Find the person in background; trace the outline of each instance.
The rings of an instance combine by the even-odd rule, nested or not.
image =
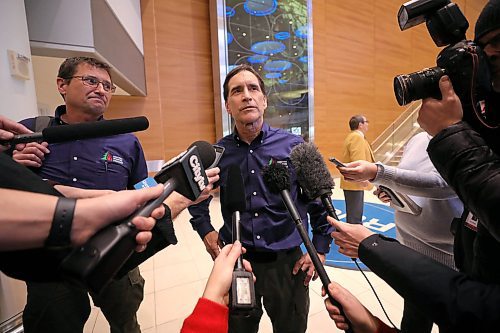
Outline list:
[[[343,145],[342,162],[347,163],[359,160],[365,160],[370,162],[374,162],[374,156],[370,145],[364,136],[368,132],[369,122],[364,115],[356,115],[351,117],[349,124],[351,131],[345,139]],[[346,208],[346,222],[360,225],[362,222],[364,199],[364,191],[373,188],[368,182],[356,183],[348,182],[342,177],[341,179],[340,188],[343,189]]]

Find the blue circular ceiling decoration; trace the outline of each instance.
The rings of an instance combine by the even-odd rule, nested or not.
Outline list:
[[[277,79],[281,77],[282,75],[281,73],[277,72],[273,72],[269,73],[266,73],[265,76],[266,78],[271,79]]]
[[[308,61],[308,56],[301,56],[303,57],[299,57],[298,60],[303,63],[307,63]]]
[[[255,16],[264,16],[272,14],[276,11],[278,4],[277,5],[277,0],[258,0],[260,1],[252,0],[246,0],[244,4],[244,10],[249,14]]]
[[[307,38],[307,26],[301,26],[295,30],[295,35],[300,38]]]
[[[227,32],[227,43],[228,45],[232,43],[234,39],[233,35],[229,32]]]
[[[275,41],[264,41],[262,42],[258,42],[254,44],[251,46],[251,50],[255,53],[263,55],[274,54],[283,52],[286,48],[286,47],[283,43]]]
[[[275,33],[274,37],[276,38],[274,39],[281,40],[285,40],[289,38],[290,38],[290,33],[286,31],[281,31],[276,33]]]
[[[226,6],[226,16],[229,17],[233,17],[235,14],[235,9],[229,6]]]
[[[264,55],[257,54],[249,57],[247,59],[248,62],[253,64],[256,63],[263,63],[268,60],[269,57]]]
[[[264,67],[265,70],[271,72],[279,72],[284,71],[289,69],[292,65],[289,61],[283,60],[273,60],[275,61],[270,61],[265,64]]]

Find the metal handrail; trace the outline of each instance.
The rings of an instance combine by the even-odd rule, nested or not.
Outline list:
[[[420,128],[414,126],[418,112],[421,105],[421,101],[414,102],[390,125],[373,141],[372,145],[374,148],[374,153],[376,160],[386,163],[390,161],[404,145]]]

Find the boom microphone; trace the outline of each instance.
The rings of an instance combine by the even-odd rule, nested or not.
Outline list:
[[[174,159],[159,172],[164,183],[163,193],[157,198],[150,201],[122,222],[116,225],[111,225],[98,232],[83,245],[73,250],[64,260],[61,265],[62,272],[68,278],[86,286],[91,291],[98,293],[107,285],[132,254],[136,246],[135,236],[138,232],[131,220],[137,216],[149,217],[154,209],[160,206],[167,197],[175,190],[193,201],[198,197],[208,184],[208,179],[205,173],[204,164],[210,165],[215,158],[215,152],[213,146],[209,144],[205,145],[198,143]],[[201,156],[206,156],[203,165]]]
[[[149,126],[148,119],[143,116],[138,117],[88,122],[47,127],[40,132],[15,135],[12,139],[0,141],[1,145],[13,145],[21,143],[36,142],[34,141],[53,143],[94,138],[121,134],[146,130]]]
[[[290,155],[290,158],[297,175],[297,180],[302,189],[304,194],[309,200],[313,200],[319,197],[329,216],[339,221],[334,209],[331,198],[332,190],[335,186],[334,182],[322,156],[315,145],[312,143],[301,143],[293,148]]]
[[[292,218],[302,239],[308,253],[311,259],[326,292],[332,304],[339,308],[340,314],[344,316],[349,327],[345,332],[352,333],[352,326],[348,319],[345,315],[342,307],[330,294],[328,287],[330,280],[320,259],[314,246],[310,240],[297,209],[290,196],[290,176],[287,167],[278,163],[273,163],[263,168],[263,181],[272,193],[280,194],[284,203]]]

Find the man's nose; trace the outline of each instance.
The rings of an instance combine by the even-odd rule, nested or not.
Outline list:
[[[252,98],[252,97],[250,93],[249,89],[245,88],[243,91],[243,98],[246,100],[251,100]]]

